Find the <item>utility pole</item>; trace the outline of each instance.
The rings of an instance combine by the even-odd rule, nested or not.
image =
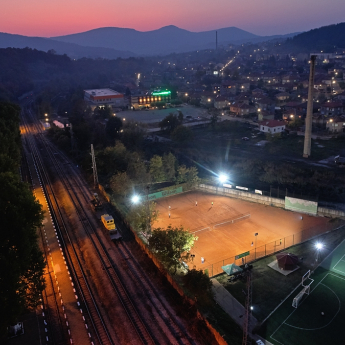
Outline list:
[[[94,180],[94,188],[97,189],[98,189],[98,177],[96,164],[94,151],[93,146],[93,144],[91,144],[91,151],[92,161],[92,165]]]
[[[246,284],[246,291],[245,310],[245,314],[243,326],[243,334],[242,345],[247,345],[252,344],[251,339],[251,333],[250,320],[252,308],[252,291],[251,268],[253,267],[247,267],[246,272],[247,279]]]
[[[148,185],[147,184],[146,191],[146,199],[147,215],[147,233],[150,234],[151,234],[151,214],[150,209],[149,196],[148,198],[150,186]]]

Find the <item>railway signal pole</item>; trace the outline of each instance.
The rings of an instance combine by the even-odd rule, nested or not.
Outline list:
[[[91,144],[91,151],[92,161],[92,165],[94,180],[94,188],[97,189],[98,189],[98,177],[96,164],[94,151],[93,146],[93,144]]]

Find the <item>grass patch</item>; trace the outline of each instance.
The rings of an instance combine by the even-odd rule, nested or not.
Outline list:
[[[301,281],[301,277],[309,270],[315,270],[316,251],[315,246],[316,238],[288,249],[285,251],[304,258],[300,265],[300,269],[289,275],[285,276],[266,266],[270,263],[275,260],[275,255],[270,256],[259,260],[253,263],[252,278],[252,289],[253,293],[252,298],[254,309],[253,314],[259,321],[263,321],[295,288]],[[341,240],[345,238],[345,227],[338,229],[320,236],[316,239],[325,244],[325,248],[322,252],[320,261],[325,257],[338,245]],[[242,292],[243,288],[245,291],[245,282],[239,281],[231,283],[227,282],[228,276],[224,274],[217,277],[217,279],[240,303],[244,305],[245,297]]]

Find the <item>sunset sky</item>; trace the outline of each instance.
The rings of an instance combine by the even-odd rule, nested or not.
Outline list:
[[[154,30],[167,25],[173,25],[192,31],[203,31],[234,26],[258,35],[265,35],[282,34],[300,31],[305,31],[322,26],[339,23],[345,21],[345,0],[176,0],[172,1],[162,0],[132,0],[128,1],[112,0],[51,0],[47,1],[37,0],[1,0],[0,32],[34,36],[48,37],[73,33],[81,32],[101,27],[120,27],[133,28],[140,31]]]

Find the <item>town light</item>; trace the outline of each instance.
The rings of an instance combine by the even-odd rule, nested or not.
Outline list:
[[[226,174],[222,173],[218,176],[219,182],[223,183],[227,181],[228,180],[228,176]]]

